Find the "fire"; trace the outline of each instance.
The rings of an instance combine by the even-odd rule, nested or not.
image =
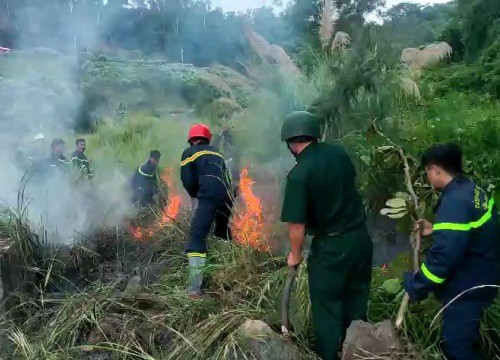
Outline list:
[[[165,208],[163,209],[161,221],[159,222],[159,226],[162,227],[166,224],[170,223],[177,218],[179,214],[181,206],[181,195],[175,192],[175,187],[173,182],[172,173],[172,168],[166,167],[161,177],[163,181],[167,186],[169,192],[169,196],[167,204]]]
[[[237,209],[234,214],[233,217],[232,231],[236,242],[245,245],[249,245],[259,250],[265,251],[269,251],[269,245],[263,240],[264,231],[263,210],[261,201],[254,193],[252,187],[254,183],[248,172],[248,168],[244,168],[241,172],[240,177],[240,196],[243,203],[242,209]]]
[[[167,203],[163,209],[160,218],[153,224],[145,229],[142,227],[130,227],[130,233],[132,237],[140,241],[144,240],[145,236],[151,237],[159,230],[168,224],[172,223],[178,216],[180,212],[182,200],[181,196],[177,191],[173,179],[173,169],[169,167],[166,167],[161,175],[161,179],[167,187],[168,191],[168,198]]]
[[[130,227],[130,233],[132,237],[138,240],[141,240],[143,235],[143,231],[142,227],[132,227],[134,226]]]

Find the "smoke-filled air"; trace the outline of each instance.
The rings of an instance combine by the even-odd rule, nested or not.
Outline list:
[[[500,359],[500,313],[498,265],[498,212],[500,163],[500,2],[492,0],[452,0],[446,4],[422,5],[402,2],[388,8],[383,0],[311,0],[267,1],[261,7],[234,13],[207,0],[0,0],[0,360],[134,359],[155,360],[454,359]]]

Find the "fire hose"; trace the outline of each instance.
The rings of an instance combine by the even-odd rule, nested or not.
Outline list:
[[[289,273],[285,283],[281,301],[281,330],[283,335],[287,337],[290,336],[291,331],[290,316],[290,304],[291,296],[296,278],[298,271],[298,265],[293,267],[289,267]]]

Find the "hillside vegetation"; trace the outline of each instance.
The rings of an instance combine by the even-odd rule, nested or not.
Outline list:
[[[412,186],[419,200],[418,209],[410,198],[405,206],[430,219],[438,196],[427,184],[418,163],[421,152],[434,142],[457,142],[464,151],[466,172],[500,201],[500,2],[494,0],[458,1],[431,7],[401,4],[386,12],[382,26],[363,23],[363,16],[379,2],[339,1],[336,23],[324,15],[323,1],[296,0],[280,16],[265,8],[241,18],[191,2],[172,8],[113,8],[120,16],[111,16],[111,7],[86,9],[102,13],[102,22],[97,25],[110,48],[82,50],[77,56],[63,48],[56,50],[25,48],[0,56],[0,127],[8,130],[14,126],[34,132],[33,119],[49,117],[60,127],[49,130],[73,141],[76,132],[87,139],[89,155],[97,173],[117,170],[129,175],[153,147],[162,152],[161,167],[171,169],[175,180],[163,186],[163,197],[145,218],[143,213],[132,221],[160,223],[171,192],[179,191],[178,164],[188,126],[197,121],[209,122],[216,134],[224,125],[230,128],[242,153],[242,162],[255,182],[252,187],[264,203],[266,227],[261,240],[277,245],[272,253],[211,238],[206,299],[192,303],[184,293],[187,271],[182,251],[192,213],[185,205],[175,220],[162,225],[145,241],[138,241],[129,230],[130,221],[87,234],[78,234],[78,243],[70,245],[55,244],[34,230],[25,213],[30,203],[20,194],[18,203],[4,208],[0,217],[1,276],[6,298],[0,318],[0,357],[7,359],[157,359],[282,359],[287,350],[299,359],[313,359],[306,265],[301,268],[293,298],[292,317],[294,336],[287,341],[272,339],[286,350],[262,358],[241,334],[241,326],[249,319],[264,320],[278,334],[280,330],[280,295],[288,271],[282,252],[288,242],[276,221],[282,182],[294,161],[278,137],[283,116],[294,110],[310,110],[324,119],[324,141],[345,145],[357,167],[359,185],[369,213],[375,218],[388,199]],[[400,333],[405,345],[402,351],[384,355],[381,359],[441,359],[439,321],[433,322],[441,307],[433,297],[410,307]],[[411,267],[407,252],[397,252],[386,267],[374,267],[368,317],[371,322],[394,320],[402,297],[401,274]],[[446,41],[453,49],[452,55],[440,54],[432,64],[412,71],[400,60],[403,48],[426,46],[435,41]],[[486,313],[481,330],[481,343],[488,359],[500,358],[500,299]],[[407,241],[412,219],[407,215],[389,223]],[[13,24],[22,24],[22,5],[10,6]],[[0,39],[24,39],[27,33],[9,34],[1,27]],[[234,41],[207,49],[227,32]],[[41,28],[48,37],[58,34],[56,25]],[[64,19],[68,10],[53,3]],[[286,24],[294,31],[286,31],[276,24]],[[186,58],[177,50],[184,43]]]

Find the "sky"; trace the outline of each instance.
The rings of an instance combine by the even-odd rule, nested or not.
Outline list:
[[[227,11],[245,11],[248,9],[257,8],[263,5],[263,4],[270,5],[272,4],[272,0],[212,0],[212,6],[220,7]],[[444,3],[450,0],[406,0],[406,2],[410,2],[422,4],[427,4]],[[392,6],[403,1],[399,0],[386,0],[387,6]]]

